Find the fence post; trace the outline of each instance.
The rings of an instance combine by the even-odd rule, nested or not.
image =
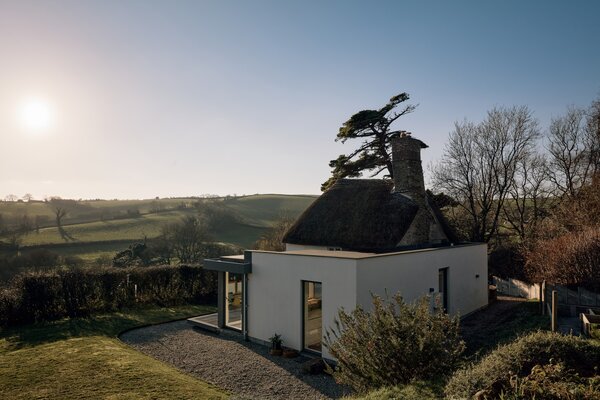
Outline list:
[[[539,294],[538,294],[540,313],[542,315],[544,315],[544,311],[543,294],[543,289],[544,291],[543,285],[543,281],[539,286],[539,291],[538,289]]]
[[[556,332],[558,328],[557,311],[558,313],[558,293],[555,289],[552,292],[552,311],[551,324],[552,332]]]
[[[542,315],[546,315],[546,282],[547,281],[543,280],[541,287],[542,294],[541,295],[542,311]]]

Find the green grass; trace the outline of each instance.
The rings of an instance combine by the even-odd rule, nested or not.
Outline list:
[[[493,350],[499,345],[507,343],[522,335],[541,330],[548,330],[550,327],[550,321],[548,316],[539,315],[539,303],[536,301],[528,301],[520,303],[504,314],[499,316],[490,324],[479,326],[473,333],[464,338],[467,345],[466,356],[473,357],[481,355]],[[486,312],[486,309],[480,312]]]
[[[0,331],[0,391],[2,398],[11,399],[169,399],[227,398],[227,394],[218,388],[183,373],[159,361],[133,350],[117,339],[118,333],[129,328],[212,312],[214,308],[203,306],[184,306],[171,308],[154,308],[94,316],[89,318],[69,319]]]
[[[274,221],[283,215],[288,214],[295,217],[302,213],[316,198],[316,196],[294,195],[284,195],[270,194],[268,195],[254,195],[240,198],[226,202],[227,207],[235,211],[238,215],[242,217],[244,223],[255,226],[264,227],[270,227]]]
[[[126,241],[134,242],[158,236],[164,225],[180,220],[186,216],[197,214],[197,210],[191,206],[198,199],[166,199],[157,201],[166,211],[158,213],[149,213],[156,204],[157,200],[127,200],[83,201],[66,216],[63,222],[64,230],[72,238],[66,241],[56,227],[52,226],[40,229],[39,233],[32,232],[22,238],[22,246],[48,246],[48,249],[62,255],[71,255],[80,257],[90,264],[103,254],[111,256],[129,246]],[[227,219],[213,228],[212,234],[214,241],[233,244],[242,247],[249,247],[282,215],[298,216],[302,212],[315,200],[316,196],[268,194],[270,195],[253,195],[227,199],[201,200],[220,203],[234,218]],[[54,223],[52,208],[47,204],[39,202],[27,203],[12,203],[0,202],[0,212],[5,222],[12,220],[26,213],[31,217],[42,215],[46,217],[48,225]],[[128,210],[138,210],[142,215],[132,218],[123,218]],[[191,208],[175,209],[183,203]],[[0,235],[0,241],[9,239]],[[118,219],[112,219],[116,215],[122,216]],[[64,246],[70,242],[73,246]]]

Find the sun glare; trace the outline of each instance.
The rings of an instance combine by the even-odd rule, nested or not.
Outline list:
[[[24,101],[23,101],[19,108],[19,119],[22,126],[26,131],[34,133],[45,133],[51,128],[53,121],[53,111],[49,103],[43,99],[39,98],[30,98]]]

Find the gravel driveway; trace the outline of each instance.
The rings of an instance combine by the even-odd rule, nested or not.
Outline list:
[[[289,359],[269,355],[268,347],[249,342],[245,342],[239,333],[224,330],[218,335],[193,328],[187,321],[177,321],[169,323],[132,330],[121,335],[121,340],[136,349],[155,358],[172,365],[183,371],[226,390],[231,393],[238,399],[315,399],[338,398],[346,394],[341,386],[337,385],[329,375],[307,375],[302,372],[302,362],[309,360],[302,356],[297,358]]]

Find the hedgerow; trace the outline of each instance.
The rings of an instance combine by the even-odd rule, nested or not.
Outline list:
[[[97,312],[110,312],[142,305],[170,306],[186,303],[211,304],[216,302],[217,287],[215,274],[200,267],[180,265],[181,266],[162,266],[127,268],[65,268],[39,272],[31,272],[18,275],[0,290],[0,327],[59,319],[66,317],[82,317]]]

